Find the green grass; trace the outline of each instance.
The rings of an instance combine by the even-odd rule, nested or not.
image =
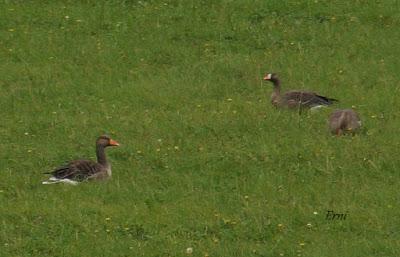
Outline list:
[[[193,247],[193,256],[400,256],[399,185],[400,70],[399,49],[400,3],[394,0],[380,1],[283,1],[277,0],[261,1],[210,1],[17,1],[1,0],[0,5],[0,106],[2,117],[0,125],[0,256],[186,256],[187,247]],[[340,100],[336,107],[348,108],[354,106],[361,116],[364,126],[362,133],[354,137],[335,138],[328,133],[326,121],[331,109],[299,116],[296,112],[274,110],[269,101],[272,86],[260,80],[266,71],[279,72],[284,89],[306,88]],[[113,166],[113,179],[106,182],[82,184],[76,187],[65,185],[41,186],[46,176],[42,174],[72,158],[83,157],[94,158],[94,141],[101,133],[108,133],[122,145],[107,151]],[[326,221],[325,216],[327,210],[349,214],[344,221]]]

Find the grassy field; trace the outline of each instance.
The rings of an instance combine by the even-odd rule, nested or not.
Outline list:
[[[395,0],[315,1],[177,0],[155,1],[0,1],[0,106],[2,113],[0,128],[0,256],[210,256],[303,256],[400,257],[399,161],[400,93],[399,89],[400,71],[400,2]],[[364,128],[358,136],[336,138],[328,133],[326,119],[333,108],[303,115],[274,109],[268,100],[273,87],[261,80],[266,71],[279,72],[284,89],[310,89],[340,100],[336,108],[354,107],[362,117]],[[95,158],[94,141],[103,132],[110,135],[122,145],[107,151],[113,166],[113,180],[97,183],[84,183],[76,187],[62,184],[46,186],[40,184],[47,176],[42,174],[73,158]],[[327,210],[347,214],[346,220],[326,220]]]

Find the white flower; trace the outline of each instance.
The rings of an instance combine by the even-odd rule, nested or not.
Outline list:
[[[187,255],[188,254],[192,254],[193,252],[193,248],[192,247],[188,247],[186,250]]]

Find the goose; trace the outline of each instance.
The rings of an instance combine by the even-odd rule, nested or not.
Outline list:
[[[46,181],[41,182],[44,184],[65,183],[69,184],[76,185],[80,182],[87,180],[100,180],[105,179],[111,177],[111,164],[107,161],[105,153],[105,148],[111,146],[119,146],[119,143],[112,139],[106,135],[101,135],[96,141],[96,150],[97,162],[89,160],[74,160],[63,166],[59,167],[54,170],[50,172],[44,173],[53,175]]]
[[[268,81],[272,82],[274,87],[273,91],[271,95],[271,102],[273,106],[278,107],[286,107],[290,109],[316,109],[321,107],[328,106],[339,100],[319,95],[315,92],[296,90],[289,91],[282,95],[281,94],[281,90],[280,81],[276,73],[269,73],[264,76],[264,81]]]
[[[328,122],[329,128],[332,134],[337,134],[335,135],[339,136],[346,133],[355,133],[361,126],[361,121],[358,114],[353,110],[351,109],[340,109],[342,110],[337,110],[331,113],[329,117]]]

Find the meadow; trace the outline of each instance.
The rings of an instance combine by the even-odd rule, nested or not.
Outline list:
[[[400,256],[399,166],[400,81],[400,3],[395,0],[334,0],[271,0],[261,1],[231,0],[67,1],[22,1],[0,0],[0,142],[0,256],[200,256],[204,257],[223,256],[305,256],[309,257],[342,256]],[[105,133],[118,141],[122,146],[106,150],[113,167],[113,178],[105,182],[70,185],[42,185],[46,172],[73,158],[95,158],[94,143],[97,137]],[[340,100],[336,106],[316,112],[299,113],[275,109],[270,103],[271,84],[261,81],[265,72],[278,72],[284,89],[309,89]],[[331,110],[354,107],[363,119],[363,130],[356,136],[335,137],[328,132],[326,121]],[[348,214],[345,220],[326,220],[327,210]]]

